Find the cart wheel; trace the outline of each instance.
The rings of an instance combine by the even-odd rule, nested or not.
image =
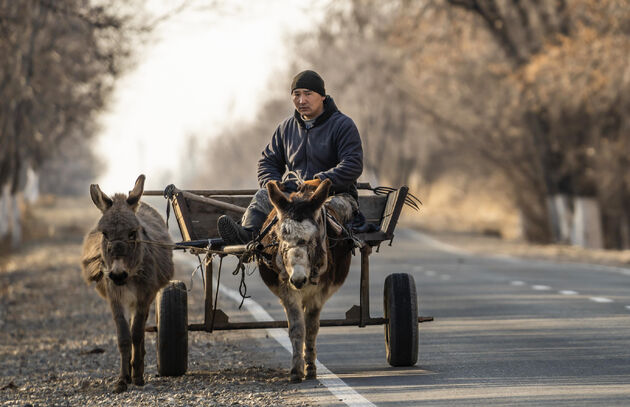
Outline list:
[[[157,367],[159,376],[179,376],[185,374],[187,369],[188,341],[187,300],[187,293],[185,284],[180,281],[173,280],[158,293],[156,304],[157,334]]]
[[[418,356],[418,314],[416,287],[413,277],[409,274],[403,273],[396,273],[388,276],[385,281],[384,288],[384,317],[389,320],[385,325],[385,334],[387,361],[392,366],[411,366],[416,364]]]

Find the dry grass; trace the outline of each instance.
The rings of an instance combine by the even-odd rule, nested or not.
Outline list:
[[[467,177],[452,175],[443,178],[428,187],[424,186],[412,188],[412,192],[422,199],[423,205],[419,212],[408,210],[404,211],[402,220],[404,224],[434,232],[446,232],[471,233],[484,235],[497,236],[512,240],[521,238],[521,230],[518,210],[503,193],[494,191],[506,190],[500,186],[500,180],[494,179],[472,182]]]

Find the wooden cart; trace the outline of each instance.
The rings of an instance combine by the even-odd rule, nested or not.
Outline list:
[[[368,222],[379,226],[379,231],[353,235],[362,242],[360,249],[361,267],[359,305],[354,305],[345,313],[345,319],[321,319],[320,326],[352,326],[385,325],[385,338],[388,362],[393,366],[412,366],[418,361],[418,323],[433,321],[432,317],[418,316],[417,294],[413,276],[405,273],[393,273],[386,278],[384,286],[384,316],[372,318],[369,307],[369,257],[375,247],[394,238],[394,231],[408,194],[408,188],[404,186],[387,194],[375,194],[369,184],[359,184],[359,207]],[[272,328],[287,328],[287,320],[247,322],[230,322],[228,317],[221,309],[215,309],[212,256],[205,256],[205,310],[203,323],[188,323],[186,290],[183,282],[173,281],[160,292],[156,301],[157,326],[148,328],[149,331],[158,331],[158,371],[160,375],[173,376],[184,374],[187,368],[187,331],[200,331],[211,332],[216,330]],[[257,190],[181,190],[169,185],[166,191],[145,191],[143,195],[164,196],[169,200],[178,224],[183,240],[176,244],[182,248],[187,248],[194,253],[197,247],[202,251],[209,249],[214,253],[229,255],[241,255],[246,249],[245,245],[221,246],[217,228],[217,218],[225,214],[239,219]]]

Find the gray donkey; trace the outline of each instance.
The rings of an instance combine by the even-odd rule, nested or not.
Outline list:
[[[126,390],[129,382],[141,386],[145,383],[143,377],[145,348],[144,344],[145,326],[150,306],[159,290],[167,284],[174,274],[174,268],[171,247],[146,243],[150,241],[161,242],[171,242],[165,223],[159,213],[149,205],[139,201],[143,192],[145,176],[140,174],[130,195],[116,194],[111,198],[102,192],[97,184],[90,185],[90,194],[94,204],[102,211],[102,217],[84,239],[82,259],[82,276],[88,284],[95,283],[95,287],[99,294],[109,302],[117,330],[118,345],[121,357],[120,376],[113,391],[118,393]],[[131,316],[131,330],[125,315],[125,310]]]
[[[314,183],[301,187],[300,191],[287,196],[274,180],[266,184],[270,200],[274,207],[265,224],[269,225],[277,215],[277,222],[262,241],[271,260],[261,257],[258,263],[260,275],[267,286],[280,300],[285,310],[288,322],[290,340],[293,348],[293,354],[290,375],[290,382],[301,382],[304,378],[311,379],[316,378],[316,339],[320,325],[320,313],[324,304],[342,285],[348,274],[351,262],[352,241],[338,237],[330,245],[327,236],[326,216],[321,209],[328,197],[331,181],[327,179],[318,184]],[[341,194],[330,199],[327,205],[329,213],[343,225],[352,216],[352,204]]]

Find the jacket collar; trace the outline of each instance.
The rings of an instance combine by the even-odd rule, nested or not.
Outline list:
[[[313,122],[313,127],[316,127],[322,124],[330,118],[332,114],[338,111],[338,109],[332,98],[328,94],[324,101],[324,111],[316,118],[314,124]],[[305,128],[305,123],[301,116],[297,110],[294,111],[294,116],[297,121],[301,127]]]

